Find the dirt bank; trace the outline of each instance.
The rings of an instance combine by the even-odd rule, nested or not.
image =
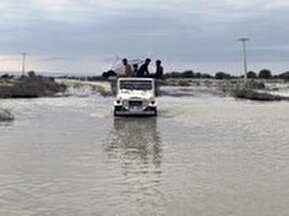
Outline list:
[[[66,87],[65,85],[61,84],[55,82],[53,78],[47,78],[40,76],[32,75],[34,76],[25,76],[18,78],[4,79],[0,79],[0,98],[29,98],[49,96],[54,96],[57,92],[61,92],[65,91]]]

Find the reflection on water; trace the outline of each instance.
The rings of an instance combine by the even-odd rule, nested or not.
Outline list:
[[[137,212],[141,212],[145,215],[162,214],[164,210],[164,199],[160,187],[162,180],[161,159],[162,161],[161,138],[157,126],[157,118],[115,118],[113,126],[109,134],[108,139],[104,146],[105,151],[108,156],[108,163],[115,165],[120,171],[124,177],[118,182],[123,187],[123,191],[121,191],[121,196],[133,203],[135,202],[138,209]]]
[[[0,128],[3,127],[8,127],[13,126],[13,121],[0,121]]]
[[[161,163],[161,153],[160,142],[161,142],[159,133],[157,130],[157,118],[142,118],[141,120],[138,118],[114,118],[114,126],[109,135],[110,140],[106,146],[106,150],[112,160],[117,160],[121,159],[123,161],[133,161],[135,162],[149,165],[151,163],[156,167],[160,167]]]

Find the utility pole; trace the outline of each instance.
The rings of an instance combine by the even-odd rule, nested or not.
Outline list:
[[[22,54],[22,76],[25,76],[25,72],[26,60],[26,54],[24,51]]]
[[[246,42],[249,41],[249,38],[241,38],[237,40],[241,42],[242,42],[243,53],[243,57],[244,71],[244,82],[246,85],[247,79],[247,59],[246,46]]]

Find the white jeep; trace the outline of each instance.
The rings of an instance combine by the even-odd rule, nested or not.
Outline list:
[[[157,116],[157,105],[155,99],[155,83],[154,79],[150,78],[118,78],[116,86],[116,98],[114,102],[114,115],[117,116]]]

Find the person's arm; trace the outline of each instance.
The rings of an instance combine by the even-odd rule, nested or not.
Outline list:
[[[145,73],[146,71],[146,75],[149,75],[148,66],[147,65],[146,69]]]

